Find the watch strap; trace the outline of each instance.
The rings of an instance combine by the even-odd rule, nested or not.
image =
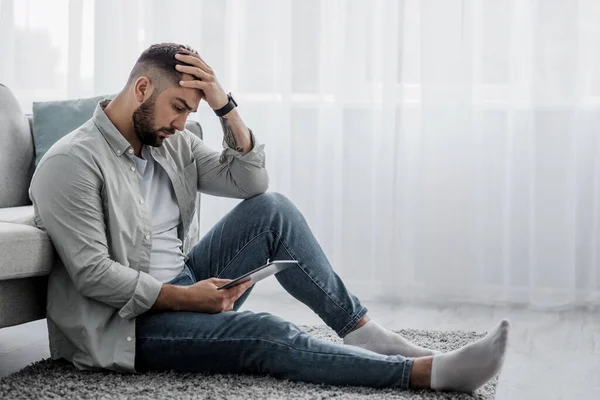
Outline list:
[[[227,104],[221,108],[216,110],[214,110],[215,114],[219,117],[222,117],[228,113],[232,110],[237,106],[237,103],[232,96],[231,93],[227,93],[228,100],[229,100]]]

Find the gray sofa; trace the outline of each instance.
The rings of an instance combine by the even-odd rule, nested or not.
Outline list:
[[[45,317],[46,292],[47,278],[57,255],[47,234],[36,227],[33,220],[34,212],[28,195],[28,191],[32,175],[35,168],[35,152],[32,131],[32,116],[23,114],[14,96],[6,86],[0,84],[0,160],[0,328],[24,323]],[[185,126],[202,139],[202,128],[197,122],[189,121]]]

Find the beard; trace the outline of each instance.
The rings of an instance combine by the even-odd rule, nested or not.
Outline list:
[[[153,93],[152,96],[139,106],[134,112],[132,116],[134,130],[138,138],[143,145],[158,147],[162,146],[163,138],[159,135],[162,130],[169,133],[174,133],[175,130],[166,128],[158,129],[154,129],[155,115],[155,111],[156,93]]]

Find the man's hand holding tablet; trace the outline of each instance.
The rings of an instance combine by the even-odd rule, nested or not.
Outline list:
[[[298,264],[298,260],[280,260],[270,261],[268,259],[266,264],[235,279],[227,283],[222,285],[217,288],[219,290],[225,289],[236,286],[242,283],[249,281],[255,283],[266,278],[267,277],[280,272]]]

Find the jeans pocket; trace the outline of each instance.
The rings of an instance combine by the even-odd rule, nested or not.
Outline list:
[[[182,272],[182,274],[186,274],[186,275],[190,282],[190,285],[196,282],[194,275],[189,267],[186,263]]]
[[[187,264],[184,264],[184,268],[183,269],[178,276],[166,283],[169,284],[181,286],[188,286],[194,284],[195,282],[193,275]]]

